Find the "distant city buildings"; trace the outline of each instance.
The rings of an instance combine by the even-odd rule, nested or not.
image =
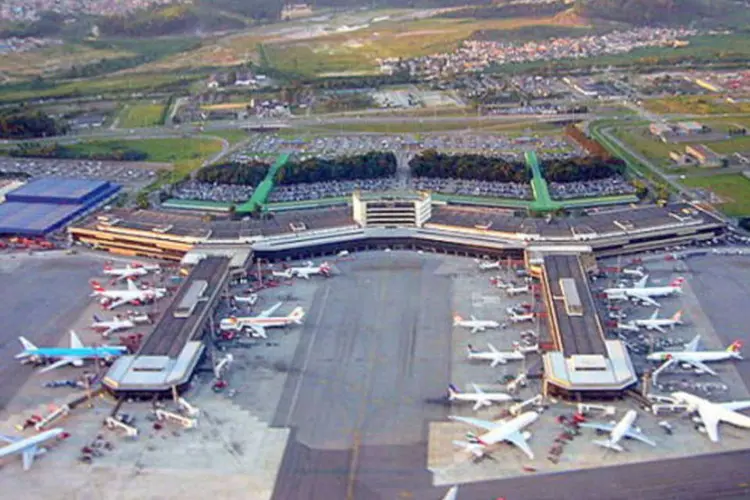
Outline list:
[[[36,21],[42,12],[54,12],[64,15],[77,16],[83,14],[102,16],[110,16],[126,14],[135,10],[147,8],[156,5],[175,3],[183,3],[173,0],[5,0],[0,3],[0,20],[7,21]]]

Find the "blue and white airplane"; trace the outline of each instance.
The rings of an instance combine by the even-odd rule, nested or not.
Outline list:
[[[74,366],[82,366],[85,359],[102,359],[109,360],[120,356],[127,353],[127,346],[110,346],[88,347],[83,344],[75,332],[70,330],[70,348],[46,347],[38,347],[22,336],[19,339],[25,349],[14,357],[17,359],[28,359],[39,362],[45,361],[51,359],[58,360],[39,371],[39,373],[44,373],[65,365],[70,364]]]

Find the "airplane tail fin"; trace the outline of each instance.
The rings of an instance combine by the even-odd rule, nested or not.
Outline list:
[[[300,306],[301,307],[297,307],[289,314],[288,318],[297,324],[301,324],[301,322],[305,315],[305,313],[302,307]]]
[[[616,443],[612,443],[612,442],[608,440],[604,441],[598,440],[594,440],[593,443],[599,446],[616,451],[621,452],[623,451],[623,449],[620,445]]]
[[[104,289],[101,284],[97,281],[96,280],[92,280],[90,283],[91,286],[94,292],[100,292],[104,291]]]
[[[94,322],[97,323],[101,323],[102,321],[100,317],[98,315],[94,314],[93,317]]]
[[[672,320],[678,323],[682,322],[681,321],[682,315],[682,310],[679,310],[673,315]]]
[[[467,347],[467,351],[469,355],[470,355],[476,352],[472,344],[468,344]]]
[[[731,344],[727,347],[726,351],[739,354],[741,349],[743,345],[743,341],[737,340]]]
[[[25,351],[32,351],[37,349],[37,346],[24,337],[20,335],[19,339]],[[23,355],[23,352],[22,354],[16,356],[18,359],[18,357]]]
[[[323,262],[319,267],[320,272],[324,274],[324,275],[328,275],[330,274],[332,269],[330,264],[327,262]]]
[[[682,286],[685,282],[685,278],[683,277],[679,277],[670,283],[670,286],[681,290]]]
[[[454,385],[449,383],[448,388],[448,396],[449,400],[454,400],[459,393],[460,395],[460,390]]]
[[[454,314],[453,319],[453,325],[456,326],[462,321],[463,321],[463,319],[460,315],[456,314]]]

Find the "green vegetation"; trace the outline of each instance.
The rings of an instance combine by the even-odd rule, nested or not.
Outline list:
[[[731,154],[737,152],[746,152],[750,151],[750,136],[743,136],[719,142],[712,142],[707,145],[714,151],[720,154]]]
[[[138,10],[128,15],[108,17],[99,19],[98,24],[103,34],[109,36],[153,37],[200,31],[224,31],[245,28],[246,24],[242,19],[211,9],[200,9],[195,6],[187,4],[169,4],[155,6],[145,9]]]
[[[281,185],[285,185],[331,181],[341,181],[359,179],[376,179],[395,175],[397,164],[396,156],[390,152],[370,152],[360,155],[341,156],[331,159],[320,158],[316,157],[307,159],[300,162],[287,162],[283,167],[279,169],[275,178],[275,182]]]
[[[615,158],[611,158],[606,160],[596,157],[587,157],[582,158],[555,160],[546,160],[542,162],[541,167],[542,174],[547,181],[561,183],[587,181],[608,178],[624,174],[626,169],[626,165],[622,160]]]
[[[418,177],[468,179],[495,182],[506,182],[527,183],[531,178],[530,171],[521,163],[512,163],[499,158],[495,158],[472,154],[462,155],[451,155],[439,153],[434,150],[426,150],[411,159],[409,164],[412,176]]]
[[[718,96],[681,96],[648,100],[644,103],[644,107],[650,111],[662,114],[703,114],[710,115],[715,114],[738,113],[750,113],[750,103],[745,102],[731,103]],[[750,47],[747,52],[750,54]]]
[[[706,189],[712,191],[722,199],[723,203],[718,204],[718,207],[729,216],[746,216],[750,215],[750,180],[740,174],[722,174],[720,175],[693,177],[689,177],[681,182],[685,185],[689,187]]]
[[[245,131],[240,129],[226,129],[222,130],[213,130],[207,132],[202,136],[210,139],[216,137],[221,138],[225,140],[232,146],[233,146],[249,138],[249,134]]]
[[[67,125],[63,122],[54,119],[42,111],[23,108],[14,108],[0,111],[0,138],[7,139],[23,139],[43,137],[59,135],[66,133],[68,129]]]
[[[134,104],[126,104],[118,115],[119,120],[118,125],[119,128],[141,128],[162,125],[165,107],[164,104],[140,103]]]
[[[699,21],[705,22],[713,20],[720,21],[725,20],[742,13],[733,3],[727,0],[578,0],[575,7],[577,13],[589,18],[597,18],[632,24],[652,25],[658,23],[683,24],[689,24]]]
[[[684,150],[685,144],[669,144],[655,138],[646,127],[628,128],[615,128],[611,133],[621,141],[634,149],[638,153],[651,160],[657,165],[662,166],[668,165],[669,161],[669,153],[674,150]]]
[[[714,67],[745,68],[750,58],[750,38],[744,32],[726,35],[705,35],[688,38],[689,46],[680,48],[666,47],[647,47],[636,49],[628,53],[603,55],[589,58],[571,59],[560,59],[553,61],[538,61],[491,66],[491,72],[515,74],[533,72],[537,74],[557,75],[561,70],[583,70],[610,66],[620,68],[631,68],[635,71],[656,71],[660,69],[672,69],[679,64],[688,67],[710,65]]]
[[[201,182],[221,184],[230,184],[256,186],[267,176],[269,169],[269,164],[261,162],[252,161],[247,163],[231,162],[220,163],[204,167],[197,172],[196,179]]]

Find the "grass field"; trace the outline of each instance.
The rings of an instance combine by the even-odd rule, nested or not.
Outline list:
[[[731,154],[737,152],[745,152],[750,151],[750,136],[745,136],[743,137],[739,137],[724,141],[718,142],[713,142],[707,145],[715,152],[722,154]]]
[[[207,131],[203,136],[210,139],[212,137],[219,137],[224,139],[228,141],[230,145],[234,145],[241,142],[249,137],[249,135],[246,131],[237,129],[226,129],[228,130],[223,130]]]
[[[630,146],[637,152],[651,160],[656,164],[660,166],[665,166],[669,164],[669,152],[675,150],[684,150],[684,145],[672,144],[665,143],[654,138],[646,127],[640,127],[636,128],[619,128],[613,130],[613,135],[626,144]]]
[[[746,216],[750,215],[750,181],[741,174],[722,174],[718,175],[703,177],[689,177],[681,182],[688,187],[703,188],[712,191],[723,199],[724,203],[719,204],[718,207],[729,216]]]
[[[125,104],[118,116],[119,120],[118,125],[119,128],[141,128],[162,125],[162,120],[164,109],[164,104],[141,103],[135,104]]]
[[[207,159],[221,151],[222,145],[219,140],[207,138],[201,139],[166,138],[162,139],[109,140],[76,143],[67,147],[83,156],[94,153],[105,153],[115,149],[128,149],[140,151],[146,153],[147,157],[146,161],[173,163],[175,173],[182,174],[189,172],[199,167]]]
[[[367,71],[377,72],[377,59],[393,57],[409,58],[450,51],[479,31],[513,29],[525,27],[555,25],[557,21],[551,17],[540,18],[490,19],[486,20],[466,19],[426,19],[401,23],[385,22],[354,32],[333,34],[309,40],[264,44],[265,57],[269,66],[281,71],[311,76],[330,73],[347,74],[354,72],[360,74]]]
[[[680,96],[674,97],[648,100],[644,102],[644,107],[650,111],[662,114],[706,114],[704,115],[731,113],[750,113],[750,103],[731,103],[718,96]]]

